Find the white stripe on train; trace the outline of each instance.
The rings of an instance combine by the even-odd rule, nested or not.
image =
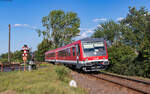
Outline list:
[[[72,64],[77,63],[77,61],[67,60],[54,60],[46,59],[45,61],[60,62],[63,63],[67,63],[70,64],[68,63]],[[100,60],[93,60],[83,61],[79,61],[80,64],[93,62],[104,61],[108,61],[108,59],[102,59]]]

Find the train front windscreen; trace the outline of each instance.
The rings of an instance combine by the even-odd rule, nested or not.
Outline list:
[[[104,42],[84,42],[83,45],[84,57],[95,56],[106,56],[106,51],[105,47]]]

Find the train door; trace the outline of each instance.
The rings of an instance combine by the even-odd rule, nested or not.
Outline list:
[[[75,61],[76,61],[76,47],[72,47],[72,60]]]
[[[77,63],[79,63],[80,57],[80,49],[79,44],[76,44],[76,59]]]
[[[71,58],[71,48],[68,48],[68,60],[72,59]]]

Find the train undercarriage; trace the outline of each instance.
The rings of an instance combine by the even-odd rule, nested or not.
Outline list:
[[[77,63],[73,64],[63,63],[64,65],[74,69],[78,69],[86,72],[94,71],[98,71],[106,69],[108,67],[109,63],[110,62],[106,61],[104,62],[93,62],[81,64],[82,63]]]

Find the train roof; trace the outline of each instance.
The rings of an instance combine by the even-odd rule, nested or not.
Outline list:
[[[85,39],[81,39],[81,41],[88,42],[95,42],[100,41],[104,41],[104,38],[83,38]]]

